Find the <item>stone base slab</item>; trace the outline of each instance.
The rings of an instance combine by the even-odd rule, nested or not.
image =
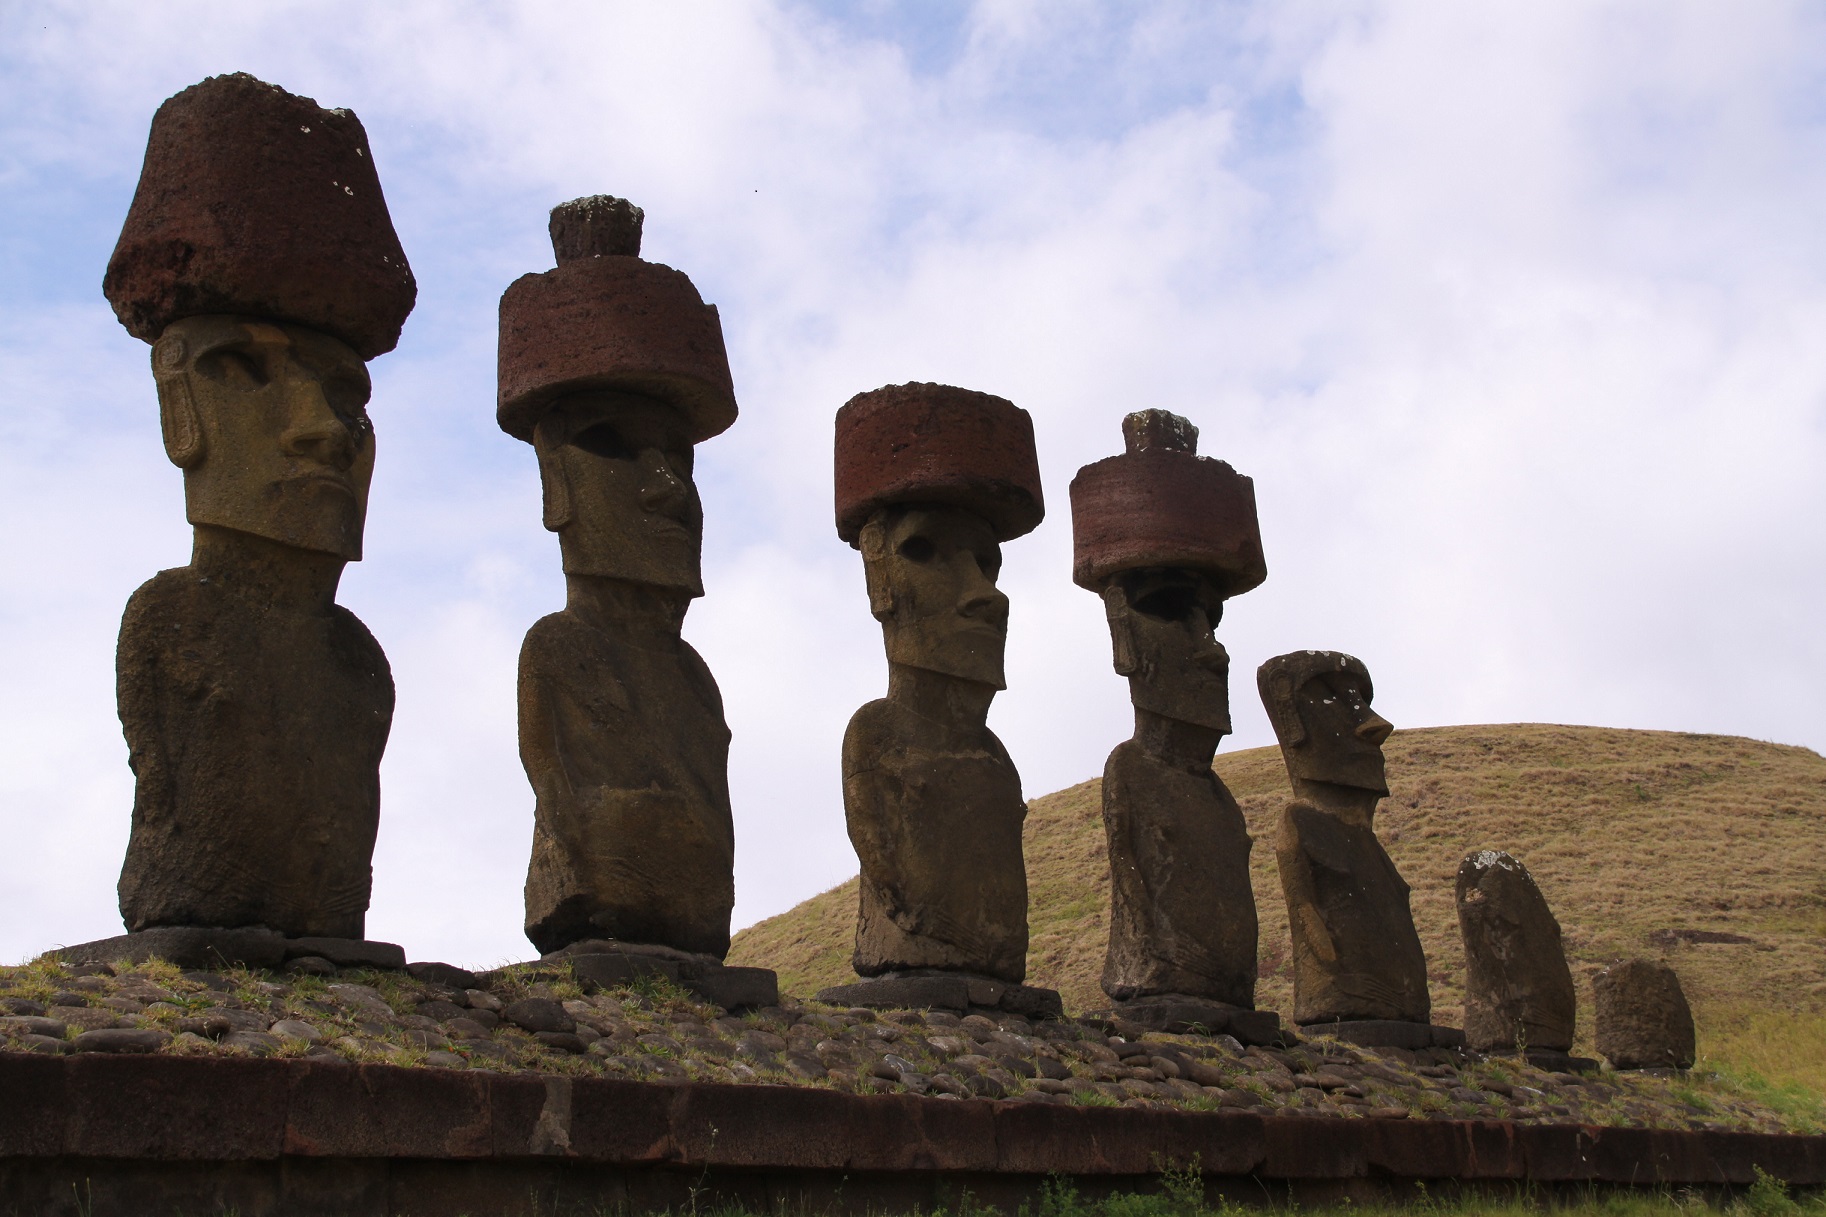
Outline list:
[[[1522,1053],[1530,1064],[1546,1070],[1570,1073],[1591,1073],[1600,1071],[1600,1062],[1595,1059],[1577,1056],[1557,1050],[1530,1049]],[[1500,1055],[1502,1050],[1495,1050],[1487,1055]],[[1512,1050],[1509,1055],[1518,1055]]]
[[[1455,1048],[1465,1046],[1464,1033],[1459,1029],[1428,1024],[1396,1020],[1345,1020],[1301,1025],[1302,1030],[1314,1035],[1327,1035],[1365,1047],[1394,1047],[1413,1050],[1435,1047]]]
[[[577,979],[603,989],[623,985],[647,975],[665,978],[725,1010],[756,1009],[779,1005],[777,974],[769,969],[726,965],[710,956],[694,954],[662,946],[590,939],[547,954],[539,962],[568,964]]]
[[[843,1006],[896,1009],[939,1009],[961,1014],[973,1012],[1015,1014],[1032,1019],[1062,1019],[1063,1003],[1058,991],[963,973],[930,972],[890,974],[852,984],[832,987],[817,992],[816,1000]]]
[[[1593,1190],[1693,1187],[1724,1197],[1749,1187],[1759,1170],[1799,1188],[1826,1185],[1826,1137],[1440,1120],[1311,1117],[1222,1111],[1171,1111],[895,1095],[861,1096],[813,1087],[660,1083],[272,1058],[53,1056],[1,1052],[0,1066],[0,1210],[68,1217],[147,1217],[232,1210],[245,1217],[335,1213],[340,1217],[570,1214],[742,1207],[754,1212],[876,1213],[960,1207],[961,1193],[1008,1213],[1035,1202],[1049,1179],[1067,1178],[1089,1198],[1120,1190],[1157,1192],[1161,1165],[1199,1163],[1208,1196],[1261,1204],[1265,1195],[1309,1204],[1429,1199],[1465,1190],[1589,1199]]]
[[[1298,1038],[1282,1027],[1279,1015],[1272,1011],[1247,1009],[1207,999],[1178,994],[1147,995],[1117,1003],[1110,1011],[1098,1013],[1136,1025],[1149,1031],[1178,1034],[1230,1035],[1245,1045],[1288,1046]]]
[[[310,957],[325,959],[339,967],[362,967],[397,970],[407,967],[404,949],[391,943],[323,937],[290,938],[264,927],[158,927],[58,949],[53,953],[67,963],[110,963],[124,958],[138,964],[156,956],[185,969],[211,969],[239,965],[255,968],[278,968],[289,960]]]

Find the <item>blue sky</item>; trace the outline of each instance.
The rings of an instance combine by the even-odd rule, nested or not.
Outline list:
[[[914,378],[1003,393],[1034,413],[1050,516],[1007,551],[1010,686],[991,715],[1035,795],[1093,776],[1129,724],[1096,601],[1070,584],[1066,485],[1077,466],[1117,451],[1122,413],[1159,405],[1197,421],[1205,450],[1255,478],[1271,577],[1229,608],[1221,635],[1236,660],[1234,748],[1271,741],[1247,673],[1266,656],[1303,646],[1352,650],[1375,673],[1379,706],[1398,726],[1548,720],[1727,733],[1826,747],[1819,604],[1826,589],[1826,321],[1821,18],[1805,4],[1095,4],[1078,0],[884,4],[276,3],[239,7],[169,2],[0,5],[0,561],[0,813],[8,822],[0,959],[109,933],[132,788],[113,706],[113,634],[131,589],[188,554],[179,478],[160,453],[146,348],[118,328],[98,290],[158,102],[205,75],[239,69],[362,116],[421,297],[398,350],[373,363],[379,455],[364,561],[345,576],[342,599],[368,623],[392,659],[400,702],[386,764],[371,932],[422,956],[485,964],[526,954],[518,923],[532,801],[515,757],[512,688],[520,635],[563,596],[529,453],[493,425],[495,304],[513,277],[550,266],[546,211],[581,193],[620,193],[647,208],[646,256],[686,270],[723,315],[742,419],[699,451],[708,589],[686,626],[723,686],[732,729],[740,923],[780,910],[852,873],[835,768],[843,722],[886,681],[856,555],[836,540],[830,517],[830,416],[854,392]]]

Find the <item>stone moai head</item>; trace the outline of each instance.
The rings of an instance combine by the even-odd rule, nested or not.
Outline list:
[[[1275,730],[1290,777],[1370,791],[1382,797],[1388,794],[1382,745],[1394,728],[1371,708],[1373,687],[1367,668],[1355,657],[1336,652],[1302,651],[1272,658],[1258,669],[1258,685],[1262,701]]]
[[[888,661],[1001,688],[1009,601],[995,586],[1001,563],[1000,544],[1033,530],[1044,513],[1030,416],[1003,398],[948,386],[912,382],[857,395],[838,411],[836,423],[836,490],[838,535],[862,551],[872,614],[882,623]]]
[[[592,195],[554,208],[550,227],[558,268],[523,276],[505,291],[500,306],[498,422],[506,432],[533,444],[539,462],[546,527],[558,534],[566,575],[610,577],[699,597],[702,511],[693,477],[693,446],[731,426],[737,411],[718,315],[681,272],[638,258],[644,212],[623,199]]]
[[[1186,419],[1159,409],[1132,413],[1123,420],[1126,452],[1081,468],[1070,486],[1074,535],[1074,582],[1101,595],[1111,633],[1115,669],[1130,680],[1131,698],[1137,708],[1228,734],[1231,728],[1228,691],[1229,656],[1213,636],[1227,599],[1257,587],[1266,576],[1251,480],[1223,462],[1197,455],[1198,429]]]
[[[210,78],[167,99],[154,117],[137,191],[104,279],[103,289],[128,332],[150,343],[166,453],[184,472],[188,519],[358,561],[374,454],[373,428],[366,413],[370,384],[364,361],[391,350],[415,301],[416,285],[390,220],[362,125],[350,111],[327,109],[242,73]]]

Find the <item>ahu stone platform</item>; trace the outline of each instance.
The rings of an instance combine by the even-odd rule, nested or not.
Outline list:
[[[0,1205],[11,1211],[102,1216],[233,1210],[245,1217],[572,1213],[739,1203],[757,1211],[899,1211],[955,1204],[963,1193],[1011,1212],[1057,1174],[1091,1194],[1150,1187],[1163,1164],[1199,1163],[1211,1195],[1272,1204],[1382,1198],[1462,1188],[1551,1191],[1663,1186],[1723,1190],[1750,1185],[1759,1169],[1801,1187],[1826,1183],[1826,1137],[1460,1121],[1315,1118],[849,1094],[803,1087],[648,1082],[332,1063],[321,1060],[0,1054]]]

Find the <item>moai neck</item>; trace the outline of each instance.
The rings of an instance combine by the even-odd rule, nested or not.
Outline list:
[[[1376,791],[1294,776],[1291,781],[1294,797],[1348,824],[1373,829],[1373,817],[1377,805],[1384,796]]]
[[[1175,719],[1137,706],[1135,710],[1135,724],[1134,741],[1146,755],[1158,761],[1193,772],[1210,770],[1216,751],[1225,733],[1215,729]]]
[[[691,598],[683,591],[602,576],[566,574],[567,610],[599,630],[617,633],[648,632],[677,638]]]
[[[988,709],[998,690],[992,685],[922,668],[891,662],[888,700],[921,717],[947,726],[980,729],[985,726]]]
[[[345,560],[337,555],[294,547],[246,532],[214,525],[195,524],[191,566],[202,581],[216,583],[229,592],[261,604],[295,612],[326,615],[333,606]]]

